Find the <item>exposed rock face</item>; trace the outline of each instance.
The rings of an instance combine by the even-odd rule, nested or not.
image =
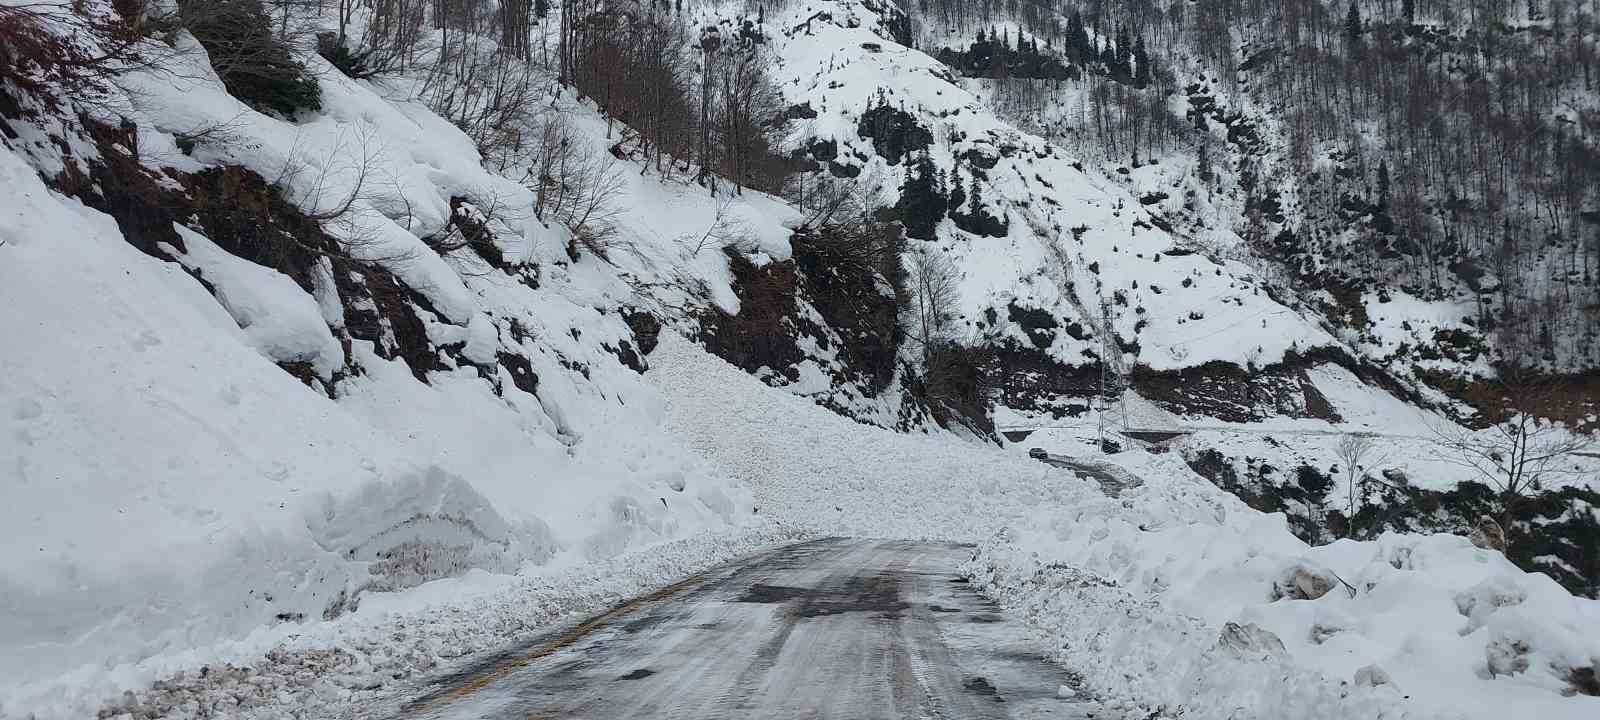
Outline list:
[[[929,405],[922,382],[898,365],[901,336],[897,323],[901,294],[899,277],[891,270],[842,261],[825,239],[804,231],[794,236],[795,259],[758,265],[736,252],[728,253],[741,309],[733,316],[713,307],[701,315],[698,340],[710,351],[771,385],[807,395],[820,405],[859,422],[897,430],[914,430],[939,425],[993,429],[987,422],[986,408],[976,408],[982,418],[955,418]]]

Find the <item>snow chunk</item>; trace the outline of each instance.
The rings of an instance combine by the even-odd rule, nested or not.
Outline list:
[[[177,260],[211,286],[218,301],[236,321],[253,347],[263,355],[277,363],[310,363],[319,377],[327,381],[344,362],[342,347],[329,330],[322,306],[290,278],[282,273],[230,254],[199,233],[174,223],[188,252],[164,246]]]
[[[1283,643],[1275,634],[1252,623],[1241,624],[1230,622],[1223,627],[1218,640],[1218,647],[1230,651],[1243,658],[1284,655],[1286,651]]]
[[[1390,685],[1394,682],[1387,672],[1377,665],[1369,665],[1358,668],[1352,680],[1357,687],[1374,687],[1382,685]]]
[[[498,333],[495,324],[489,316],[483,313],[476,313],[467,326],[465,347],[462,354],[470,361],[479,365],[492,365],[496,359],[496,353],[499,348]]]

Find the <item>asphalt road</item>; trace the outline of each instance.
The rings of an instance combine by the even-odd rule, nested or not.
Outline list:
[[[1107,496],[1116,497],[1122,490],[1143,484],[1138,478],[1116,466],[1105,463],[1095,463],[1076,460],[1070,457],[1051,455],[1041,461],[1052,466],[1070,470],[1080,477],[1096,481]]]
[[[971,589],[954,571],[972,550],[954,545],[833,539],[793,545],[710,571],[447,677],[400,711],[404,718],[678,718],[704,720],[716,718],[1085,718],[1093,705],[1056,696],[1067,675],[1040,654],[1041,647],[1021,625]]]

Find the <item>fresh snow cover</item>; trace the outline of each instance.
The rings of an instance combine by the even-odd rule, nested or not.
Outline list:
[[[1476,548],[1459,536],[1389,535],[1372,542],[1341,541],[1312,549],[1291,534],[1282,515],[1260,513],[1191,472],[1174,453],[1154,455],[1135,450],[1098,460],[1138,484],[1109,498],[1095,485],[1014,452],[862,427],[793,397],[777,393],[679,338],[670,338],[653,353],[650,377],[667,397],[669,426],[752,489],[758,510],[811,533],[968,541],[984,535],[967,573],[1057,642],[1062,665],[1082,676],[1092,696],[1133,717],[1162,707],[1186,717],[1252,717],[1288,712],[1297,717],[1505,717],[1535,707],[1539,718],[1590,718],[1600,699],[1564,697],[1565,671],[1600,661],[1600,602],[1575,598],[1545,575],[1522,572],[1498,553]],[[1357,590],[1353,598],[1340,586],[1318,600],[1273,600],[1274,583],[1299,564],[1331,569]],[[1216,646],[1227,622],[1258,626],[1279,637],[1279,653]],[[1529,672],[1490,678],[1488,658],[1520,641],[1530,643]],[[1377,664],[1393,680],[1387,686],[1353,688],[1358,669]]]
[[[722,249],[696,246],[719,217],[757,262],[787,259],[795,209],[755,191],[731,199],[624,168],[619,237],[608,260],[566,257],[567,233],[531,220],[531,192],[488,170],[470,139],[411,97],[415,78],[355,82],[306,54],[322,86],[324,109],[292,123],[258,114],[227,94],[190,36],[171,68],[127,75],[101,110],[137,122],[140,161],[187,172],[238,164],[276,183],[307,214],[350,205],[326,230],[401,278],[436,310],[422,321],[433,344],[461,346],[424,382],[364,341],[338,347],[344,316],[329,265],[316,268],[312,293],[281,274],[233,256],[190,227],[165,262],[134,250],[109,217],[50,191],[38,177],[67,162],[39,132],[0,141],[0,489],[0,519],[16,540],[0,552],[0,717],[87,717],[100,711],[240,717],[333,716],[394,708],[432,674],[465,667],[474,657],[773,543],[830,534],[981,542],[968,573],[1052,638],[1090,696],[1136,716],[1160,706],[1191,717],[1595,716],[1596,699],[1562,697],[1564,670],[1600,661],[1597,606],[1456,537],[1394,536],[1309,549],[1288,533],[1281,516],[1259,514],[1196,476],[1176,457],[1131,452],[1099,460],[1130,481],[1116,498],[1067,472],[949,433],[901,435],[848,421],[799,396],[827,389],[822,367],[784,391],[764,385],[666,329],[643,377],[615,352],[632,335],[621,314],[699,304],[739,310]],[[1249,266],[1201,253],[1154,227],[1136,196],[1001,120],[929,58],[886,39],[876,2],[794,2],[770,23],[784,93],[819,110],[788,142],[838,139],[843,160],[864,147],[855,122],[876,92],[934,118],[934,162],[947,170],[965,152],[995,159],[985,194],[1012,227],[1008,238],[970,238],[944,223],[936,243],[959,261],[966,323],[1013,302],[1092,325],[1100,294],[1126,293],[1115,327],[1146,344],[1140,361],[1162,370],[1220,359],[1245,365],[1335,339],[1273,298]],[[422,240],[446,229],[454,197],[499,210],[491,221],[507,259],[539,265],[539,283],[526,283],[466,253],[437,253]],[[1392,427],[1409,407],[1326,367],[1312,377],[1350,422]],[[596,153],[604,153],[608,126],[592,107],[566,93],[554,99]],[[527,357],[540,382],[533,393],[479,372],[505,350]],[[1343,579],[1318,600],[1271,599],[1298,567]],[[1099,343],[1059,333],[1048,353],[1076,365]],[[871,156],[863,174],[893,189],[904,169]],[[336,397],[302,383],[277,365],[308,362]],[[1280,432],[1336,433],[1323,421],[1286,421]],[[174,137],[219,128],[186,155]]]
[[[812,534],[976,542],[1026,514],[1030,508],[1077,501],[1098,491],[1066,474],[1023,456],[995,447],[960,441],[951,435],[903,434],[855,423],[801,398],[771,390],[737,368],[676,336],[664,338],[651,357],[652,369],[646,376],[666,397],[668,426],[720,469],[751,489],[757,512]]]
[[[1158,370],[1190,367],[1214,360],[1261,364],[1279,361],[1287,351],[1339,343],[1320,326],[1272,298],[1266,284],[1246,265],[1206,254],[1210,250],[1158,229],[1132,192],[1092,172],[1058,148],[998,117],[985,102],[934,58],[899,44],[882,25],[894,6],[874,0],[796,0],[767,16],[775,80],[791,104],[809,103],[818,117],[796,121],[785,149],[803,149],[818,140],[838,142],[838,163],[859,169],[860,177],[892,200],[909,163],[885,160],[857,133],[857,121],[878,98],[913,115],[934,138],[928,153],[938,168],[950,173],[958,157],[982,157],[995,163],[981,184],[987,208],[1009,219],[1009,234],[1003,238],[973,237],[944,219],[938,229],[937,246],[955,260],[961,273],[960,325],[973,339],[996,331],[984,316],[987,309],[1006,319],[1008,305],[1041,310],[1090,330],[1100,325],[1099,298],[1114,299],[1113,325],[1121,337],[1141,344],[1137,361]],[[1060,331],[1045,352],[1065,365],[1083,365],[1101,350],[1091,332],[1082,341]],[[1014,322],[1000,324],[1026,347],[1032,341]],[[713,5],[709,18],[739,11]]]
[[[121,76],[130,92],[109,96],[105,106],[139,123],[141,161],[187,171],[238,163],[284,185],[287,198],[312,213],[354,198],[347,216],[328,223],[426,297],[438,314],[423,321],[436,344],[460,343],[465,362],[491,361],[507,347],[527,357],[539,381],[534,395],[447,356],[423,385],[404,362],[380,358],[369,342],[342,350],[329,332],[345,322],[327,265],[315,269],[313,294],[279,273],[229,255],[192,228],[178,228],[184,247],[163,248],[173,263],[143,255],[122,238],[112,219],[47,190],[35,169],[66,162],[48,141],[25,133],[0,145],[0,343],[1,473],[6,500],[0,518],[19,540],[0,551],[0,673],[0,714],[92,715],[100,700],[180,670],[258,656],[289,636],[343,634],[340,623],[392,592],[454,576],[515,573],[532,578],[557,568],[602,564],[687,538],[706,546],[691,562],[702,567],[754,542],[710,543],[710,533],[776,538],[753,526],[747,489],[707,473],[701,460],[664,431],[660,399],[615,352],[632,334],[619,315],[628,305],[685,301],[689,289],[642,297],[625,281],[706,290],[712,301],[737,310],[720,247],[692,256],[682,238],[704,234],[719,207],[751,251],[784,259],[792,210],[759,192],[728,200],[624,170],[624,237],[614,262],[566,260],[564,232],[529,221],[530,191],[484,169],[471,141],[424,106],[322,68],[324,112],[296,125],[253,112],[226,93],[196,48],[171,59],[181,65]],[[418,238],[442,230],[456,195],[509,206],[499,231],[507,256],[538,259],[544,272],[536,285],[487,269],[474,257],[441,257]],[[598,153],[605,122],[569,96],[559,98]],[[302,363],[324,379],[337,374],[336,400],[301,383],[274,363]],[[173,134],[225,127],[185,156]],[[486,632],[462,647],[482,650],[494,637]]]
[[[7,351],[0,355],[0,402],[8,428],[0,436],[7,499],[0,516],[17,539],[0,554],[4,682],[0,710],[38,709],[44,717],[92,713],[93,692],[115,691],[206,660],[194,650],[224,642],[260,653],[303,625],[294,622],[268,627],[276,619],[319,618],[341,595],[406,586],[474,568],[496,572],[609,559],[626,550],[716,529],[750,513],[743,491],[700,473],[698,461],[666,441],[641,398],[629,423],[612,414],[587,442],[571,448],[549,432],[538,404],[510,407],[479,382],[449,379],[424,387],[400,363],[365,357],[368,376],[348,381],[349,397],[333,403],[273,365],[232,316],[177,264],[148,258],[123,241],[109,218],[50,192],[15,154],[0,151],[0,192],[12,201],[0,216],[0,329]],[[368,553],[426,541],[461,553],[431,565],[381,562]],[[310,296],[303,293],[264,322],[316,313]],[[240,288],[258,298],[273,286],[257,273],[239,273]],[[572,412],[573,432],[589,431],[589,417]]]
[[[321,379],[328,380],[343,363],[343,351],[330,331],[323,309],[288,277],[277,271],[237,257],[221,249],[205,237],[181,225],[174,224],[187,252],[168,246],[163,249],[213,287],[214,296],[262,355],[278,363],[310,362]]]
[[[1497,552],[1477,548],[1460,536],[1387,534],[1373,541],[1309,547],[1289,534],[1282,515],[1259,513],[1190,472],[1174,454],[1154,455],[1133,451],[1110,459],[1146,481],[1117,495],[1074,506],[1044,508],[984,542],[967,570],[1006,606],[1025,615],[1058,642],[1060,660],[1106,700],[1198,718],[1291,714],[1296,717],[1589,718],[1600,712],[1600,697],[1567,696],[1567,672],[1600,661],[1600,602],[1573,597],[1546,575],[1522,572]],[[1296,568],[1324,582],[1325,594],[1310,600],[1279,596],[1294,586]],[[1374,677],[1388,677],[1387,683],[1365,688]],[[1228,622],[1245,629],[1230,633]]]

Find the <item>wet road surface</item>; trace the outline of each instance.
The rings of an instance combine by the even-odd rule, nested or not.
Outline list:
[[[1064,456],[1050,455],[1042,461],[1055,467],[1071,470],[1081,478],[1096,480],[1104,494],[1114,498],[1123,490],[1143,484],[1138,478],[1116,466],[1108,463],[1083,461]]]
[[[971,589],[955,572],[971,548],[938,544],[833,539],[788,546],[710,571],[439,680],[428,694],[408,704],[398,716],[408,718],[606,718],[850,718],[1082,718],[1093,706],[1055,696],[1067,675],[1040,655],[1041,646],[1022,625]]]

